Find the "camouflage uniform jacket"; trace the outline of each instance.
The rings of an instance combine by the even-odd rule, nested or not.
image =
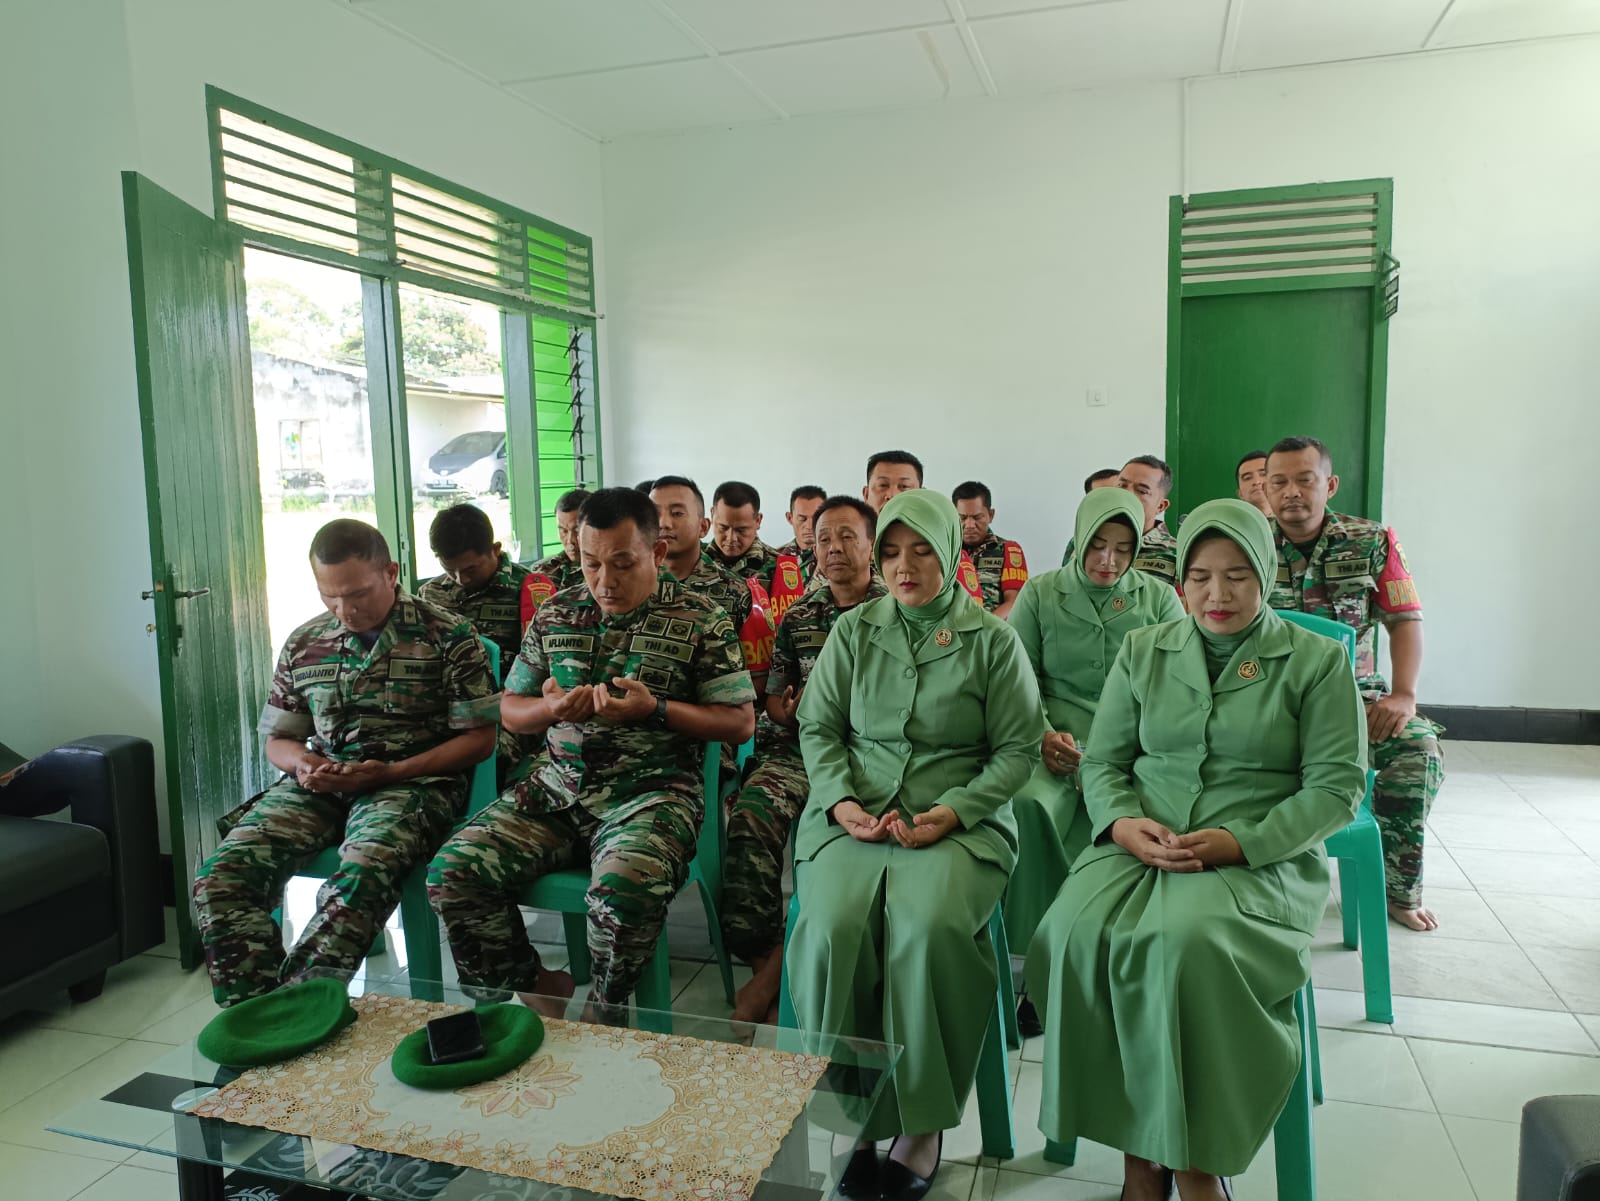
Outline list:
[[[631,613],[612,616],[602,610],[586,587],[564,590],[539,608],[505,683],[508,693],[537,697],[550,676],[564,689],[625,676],[645,683],[658,698],[701,705],[752,703],[756,695],[744,665],[734,624],[723,609],[661,571],[654,595]],[[557,723],[546,732],[547,760],[515,787],[519,805],[536,814],[579,807],[604,820],[620,819],[651,805],[662,790],[700,800],[702,740],[645,721],[622,723],[592,718],[580,723]]]
[[[798,694],[804,687],[829,633],[841,615],[849,610],[838,605],[825,578],[819,575],[818,581],[803,598],[791,605],[778,627],[766,689],[768,696],[779,695],[792,686]],[[871,578],[862,603],[887,595],[888,590],[883,580],[875,573]],[[798,746],[798,732],[770,722],[778,740]]]
[[[765,614],[766,595],[761,593],[759,609],[756,596],[746,580],[719,566],[702,553],[693,571],[680,583],[685,590],[697,593],[723,609],[733,620],[739,639],[746,667],[755,673],[765,672],[770,661],[773,636],[772,627]]]
[[[1277,577],[1268,603],[1275,609],[1299,611],[1340,622],[1357,630],[1356,674],[1363,697],[1370,700],[1388,693],[1389,685],[1377,668],[1376,623],[1389,627],[1423,618],[1422,606],[1403,551],[1394,530],[1377,522],[1329,511],[1308,560],[1273,522],[1278,551]]]
[[[392,763],[431,750],[464,730],[496,724],[498,693],[482,643],[466,619],[400,591],[388,620],[370,650],[330,613],[303,624],[290,635],[280,653],[258,730],[266,736],[309,740],[311,751],[333,761],[350,762],[372,759]]]
[[[529,569],[523,591],[523,614],[524,624],[531,619],[533,611],[557,593],[584,584],[581,566],[567,556],[563,550],[542,560]]]
[[[743,554],[733,559],[726,558],[714,542],[703,543],[702,558],[744,580],[755,579],[763,592],[770,591],[773,575],[777,562],[777,552],[757,537],[750,548]]]
[[[498,645],[502,664],[508,665],[520,646],[523,623],[520,612],[520,597],[530,570],[511,561],[509,554],[501,553],[499,569],[482,588],[468,592],[447,575],[441,575],[423,583],[417,592],[420,600],[466,618],[478,633]]]
[[[1003,602],[1005,590],[1018,591],[1028,579],[1026,561],[1019,543],[1003,539],[991,531],[979,545],[964,548],[975,567],[985,609],[992,612]]]

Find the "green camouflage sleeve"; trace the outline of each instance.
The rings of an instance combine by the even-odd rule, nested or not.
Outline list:
[[[468,623],[463,622],[449,633],[443,648],[444,666],[443,687],[448,709],[450,727],[454,729],[470,729],[498,723],[498,695],[487,653],[481,640]]]
[[[691,671],[695,688],[695,701],[700,704],[742,705],[756,701],[754,686],[744,661],[736,626],[723,610],[719,608],[703,618],[701,641]]]
[[[541,696],[543,683],[549,674],[549,665],[544,653],[540,618],[538,612],[525,630],[520,651],[505,678],[504,691],[523,696]]]
[[[768,695],[780,695],[789,687],[799,688],[801,680],[800,666],[787,621],[780,621],[775,637],[767,681],[766,690]]]
[[[258,731],[268,737],[281,737],[302,740],[310,737],[314,731],[314,723],[309,704],[293,683],[291,644],[286,641],[277,659],[267,701],[258,724]]]

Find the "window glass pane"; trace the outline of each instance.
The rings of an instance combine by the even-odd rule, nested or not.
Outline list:
[[[297,626],[325,611],[308,562],[309,545],[318,527],[345,515],[376,524],[371,429],[364,360],[361,278],[354,273],[253,249],[245,250],[245,272],[271,638],[276,650]]]
[[[521,547],[512,536],[509,496],[509,474],[505,445],[505,405],[501,350],[500,313],[495,306],[402,285],[400,289],[400,318],[413,497],[414,543],[419,584],[444,570],[430,547],[429,529],[437,513],[453,504],[471,503],[488,514],[503,549],[519,559]]]

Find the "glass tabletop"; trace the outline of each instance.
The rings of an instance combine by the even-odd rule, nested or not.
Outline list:
[[[47,1127],[58,1133],[179,1158],[179,1184],[184,1201],[210,1201],[225,1195],[266,1199],[291,1194],[285,1186],[303,1184],[389,1201],[578,1201],[607,1194],[311,1137],[237,1124],[188,1112],[203,1099],[242,1074],[202,1057],[192,1042],[147,1065],[141,1073],[100,1098],[59,1114]],[[831,1194],[850,1148],[882,1094],[901,1052],[898,1046],[734,1022],[726,1017],[630,1009],[631,1028],[708,1041],[827,1057],[829,1065],[812,1086],[799,1113],[755,1187],[751,1201],[803,1201]],[[360,977],[349,986],[352,995],[381,994],[470,1006],[476,1003],[450,984],[410,979],[403,974],[387,978]],[[583,1021],[582,997],[565,1003],[566,1020]],[[612,1130],[605,1115],[597,1115],[596,1138]],[[741,1201],[733,1195],[705,1201]],[[537,1112],[523,1120],[539,1122]]]

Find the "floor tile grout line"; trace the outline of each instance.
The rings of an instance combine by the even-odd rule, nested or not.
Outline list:
[[[85,1156],[1,1140],[0,1145],[38,1152],[50,1155],[60,1155],[68,1158],[105,1165],[105,1170],[85,1184],[83,1188],[70,1195],[67,1201],[73,1201],[120,1167],[125,1165],[125,1161],[105,1161],[97,1157]]]
[[[1468,1185],[1477,1201],[1499,1201],[1499,1198],[1486,1198],[1479,1192],[1477,1183],[1468,1169],[1460,1146],[1457,1142],[1448,1122],[1444,1122],[1441,1114],[1441,1123],[1444,1128],[1446,1137],[1454,1152]]]

